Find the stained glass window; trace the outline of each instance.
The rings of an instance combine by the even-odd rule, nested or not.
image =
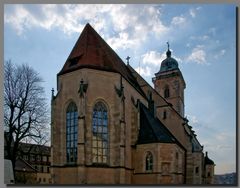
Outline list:
[[[74,103],[70,103],[67,109],[66,116],[66,153],[67,163],[76,163],[77,161],[77,146],[78,120],[78,114],[76,105]]]
[[[108,114],[106,106],[101,102],[97,102],[99,103],[96,103],[93,109],[92,120],[92,135],[93,133],[92,142],[92,155],[93,163],[107,163],[108,157]]]

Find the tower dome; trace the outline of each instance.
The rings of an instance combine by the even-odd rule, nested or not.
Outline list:
[[[169,44],[167,41],[168,47],[168,51],[166,53],[167,58],[162,61],[161,64],[160,71],[159,71],[160,73],[163,72],[171,70],[178,69],[178,63],[175,59],[171,57],[171,51],[169,49]]]
[[[214,165],[214,162],[209,158],[208,157],[208,152],[206,152],[205,161],[205,165]]]

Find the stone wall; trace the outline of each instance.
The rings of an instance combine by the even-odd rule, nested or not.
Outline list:
[[[155,143],[153,144],[145,144],[137,145],[135,153],[134,164],[133,183],[142,184],[150,184],[148,183],[155,184],[184,184],[184,165],[185,157],[184,150],[175,144],[161,143]],[[147,152],[151,152],[153,156],[153,171],[146,171],[146,156]]]

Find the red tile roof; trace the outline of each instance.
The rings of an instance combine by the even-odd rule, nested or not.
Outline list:
[[[119,73],[128,81],[139,91],[143,94],[142,91],[131,72],[125,64],[121,59],[114,51],[101,37],[92,27],[90,24],[87,24],[83,30],[81,34],[71,52],[64,65],[62,69],[57,75],[62,75],[66,73],[71,72],[78,69],[85,68],[89,68]]]

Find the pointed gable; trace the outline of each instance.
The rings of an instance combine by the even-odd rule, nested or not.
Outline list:
[[[114,51],[101,37],[92,27],[90,24],[87,24],[83,30],[80,36],[72,50],[64,65],[62,69],[57,75],[62,75],[66,73],[71,72],[78,69],[85,68],[90,68],[94,69],[107,71],[119,73],[128,81],[139,91],[144,95],[144,94],[133,76],[130,71],[125,64],[121,59]]]

